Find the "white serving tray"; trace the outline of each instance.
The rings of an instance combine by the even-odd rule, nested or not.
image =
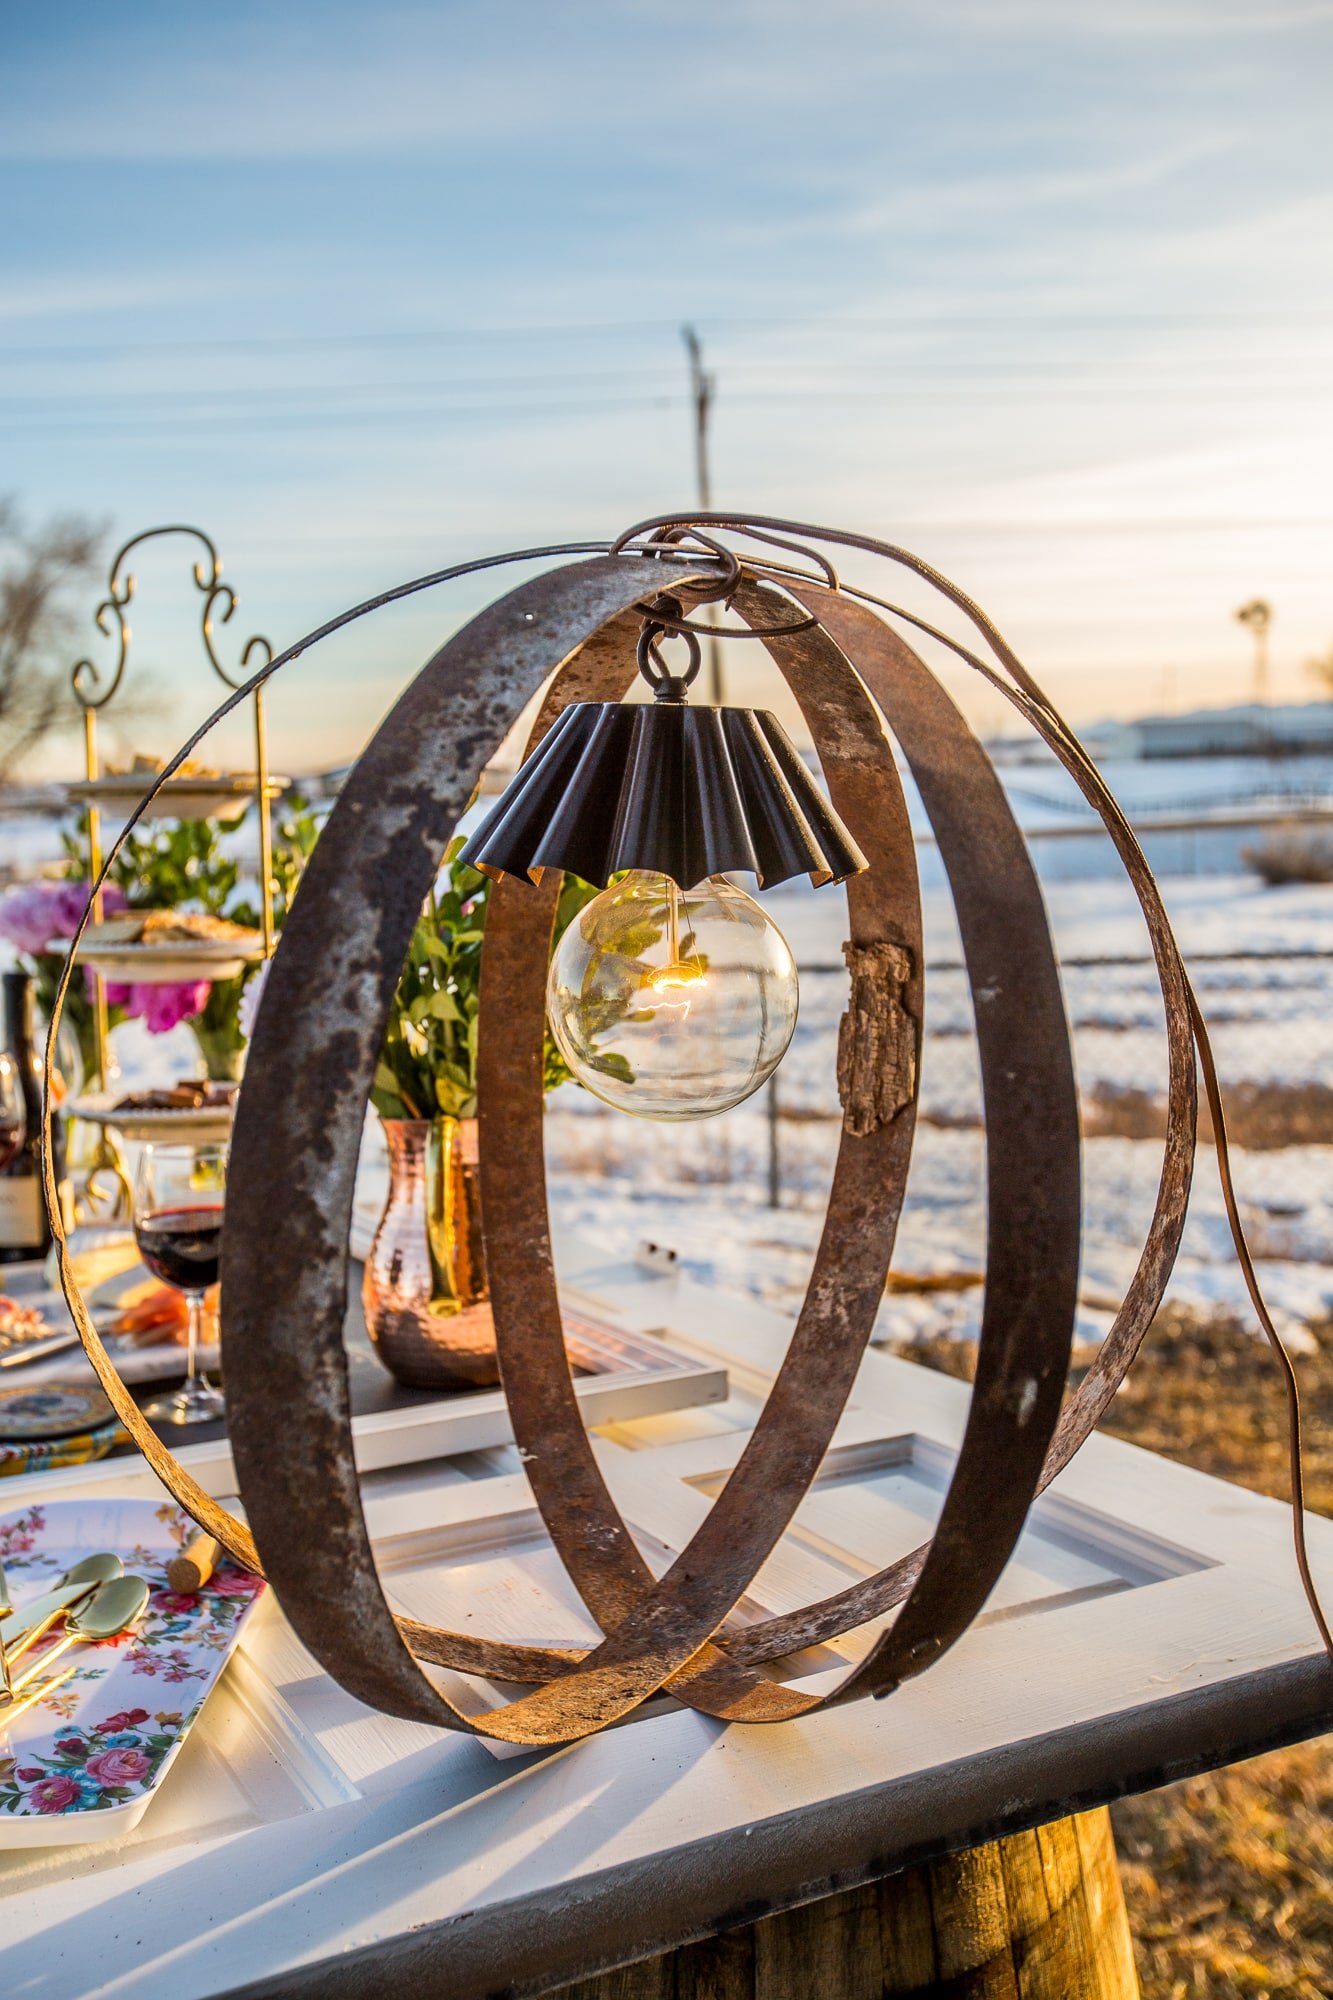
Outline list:
[[[95,1499],[36,1500],[0,1515],[0,1552],[17,1614],[75,1561],[105,1549],[120,1555],[128,1573],[142,1576],[153,1589],[147,1610],[132,1631],[108,1642],[72,1646],[51,1666],[52,1691],[8,1722],[0,1709],[0,1849],[97,1842],[120,1838],[136,1826],[169,1771],[235,1648],[264,1584],[226,1561],[197,1596],[179,1596],[167,1584],[166,1564],[196,1529],[174,1504],[106,1495]]]

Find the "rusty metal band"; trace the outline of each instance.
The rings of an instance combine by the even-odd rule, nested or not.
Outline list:
[[[1078,1255],[1078,1132],[1072,1068],[1057,974],[1040,898],[1023,843],[986,757],[931,676],[918,664],[924,713],[898,715],[917,777],[936,812],[978,990],[989,1124],[999,1133],[992,1162],[992,1252],[1014,1250],[989,1292],[975,1410],[945,1509],[944,1526],[969,1553],[960,1577],[939,1558],[924,1567],[921,1610],[904,1634],[890,1635],[835,1696],[890,1685],[930,1662],[969,1622],[1009,1556],[1031,1501],[1058,1410],[1072,1334]],[[826,1384],[835,1422],[852,1382],[835,1364],[860,1352],[855,1339],[834,1339],[832,1353],[800,1348],[801,1323],[750,1444],[700,1531],[664,1577],[573,1678],[599,1676],[590,1693],[608,1720],[611,1705],[643,1693],[647,1672],[662,1672],[673,1651],[716,1630],[771,1548],[814,1474],[823,1446],[800,1459],[801,1413],[782,1399]],[[516,1432],[530,1472],[551,1482],[542,1510],[559,1541],[565,1481],[557,1463],[568,1429],[534,1426],[529,1442],[517,1409]],[[685,1699],[720,1696],[712,1712],[758,1718],[756,1690],[738,1707],[728,1698],[727,1671],[701,1660],[669,1683]],[[605,1524],[594,1517],[581,1534],[586,1546],[565,1552],[573,1570],[606,1547]],[[1041,1038],[1017,1065],[1008,1036],[1016,1018],[1038,1028]],[[844,1246],[866,1219],[838,1201],[837,1180],[829,1212],[845,1224]],[[818,1705],[804,1697],[773,1692],[764,1704],[769,1715]],[[567,1682],[528,1698],[535,1709],[570,1693]],[[505,963],[505,991],[534,964]],[[998,1505],[993,1487],[997,1463],[1011,1490]],[[789,1481],[770,1517],[773,1472]],[[1005,887],[988,897],[988,870],[998,864]],[[803,688],[805,660],[788,659],[794,687]],[[818,1265],[807,1302],[827,1297]],[[805,643],[836,661],[838,654],[818,637]],[[956,780],[960,745],[972,746],[962,757],[967,783]],[[617,1568],[611,1589],[622,1592],[627,1579]],[[879,1264],[871,1323],[885,1267]]]
[[[542,992],[556,889],[505,882],[492,892],[482,979],[478,1074],[483,1199],[501,1365],[517,1443],[552,1540],[588,1606],[614,1641],[590,1656],[606,1721],[644,1695],[646,1670],[669,1681],[673,1696],[718,1715],[774,1720],[808,1711],[814,1700],[735,1669],[704,1643],[749,1586],[812,1480],[845,1404],[882,1296],[910,1158],[912,1104],[881,1130],[842,1140],[826,1224],[805,1308],[749,1445],[702,1530],[659,1584],[653,1583],[606,1489],[578,1414],[564,1348],[546,1218],[541,1109]],[[920,1022],[920,905],[909,821],[893,761],[876,712],[835,646],[807,626],[801,636],[767,637],[812,726],[835,806],[873,841],[870,870],[847,884],[851,930],[857,943],[892,942],[906,951],[912,970],[906,1007]],[[737,594],[741,614],[765,626],[774,596],[748,585]],[[560,676],[537,727],[545,728],[564,694]],[[561,1701],[572,1692],[567,1680],[555,1692]]]
[[[880,1615],[902,1601],[921,1576],[929,1544],[877,1576],[802,1611],[748,1626],[743,1633],[723,1635],[719,1641],[733,1661],[759,1662],[839,1634]],[[1175,1225],[1184,1208],[1176,1197],[1163,1216],[1160,1203],[1154,1236],[1116,1326],[1125,1331],[1134,1320],[1135,1346],[1154,1308],[1174,1251]],[[871,614],[860,613],[860,639],[873,649],[887,646],[896,657],[882,663],[880,675],[869,673],[864,655],[857,662],[873,686],[888,685],[905,670],[930,679],[918,660]],[[1088,1391],[1100,1386],[1090,1379],[1073,1407],[1079,1417],[1077,1443],[1096,1420]],[[1066,1461],[1071,1448],[1067,1429],[1062,1438],[1066,1449],[1057,1456],[1054,1446],[1042,1470],[1043,1486]],[[838,805],[857,825],[866,825],[849,803]],[[1063,1373],[1053,1370],[1048,1376],[1048,1397]],[[975,1586],[979,1603],[989,1585],[978,1580]],[[823,602],[818,607],[828,623],[831,607]],[[973,759],[985,757],[977,744],[971,743]],[[504,984],[511,997],[516,988],[511,976]],[[1177,1118],[1175,1140],[1178,1154],[1181,1123]],[[1192,1081],[1192,1064],[1186,1063],[1184,1075]],[[1175,1065],[1179,1069],[1179,1048],[1174,1049]],[[1187,1135],[1192,1123],[1186,1118],[1183,1128]],[[1187,1137],[1185,1155],[1187,1172],[1189,1154]],[[1155,927],[1160,938],[1164,919]],[[1099,1412],[1105,1389],[1095,1406]],[[1066,1323],[1073,1316],[1066,1305]]]
[[[643,593],[641,565],[604,557],[550,571],[494,602],[436,654],[397,703],[355,768],[321,834],[275,955],[256,1026],[234,1133],[222,1280],[227,1300],[223,1338],[233,1453],[259,1555],[294,1628],[344,1687],[391,1714],[471,1730],[475,1725],[432,1686],[404,1642],[381,1589],[358,1492],[343,1334],[351,1209],[364,1108],[384,1025],[419,910],[484,764],[549,671]],[[486,1720],[491,1732],[531,1741],[518,1705]],[[318,1507],[318,1534],[293,1532],[311,1506]]]
[[[1140,1260],[1121,1306],[1090,1370],[1064,1407],[1042,1471],[1039,1490],[1044,1490],[1086,1441],[1126,1375],[1161,1302],[1183,1231],[1194,1158],[1197,1092],[1188,992],[1181,957],[1151,871],[1121,810],[1076,738],[1039,692],[1034,702],[1025,688],[1011,689],[998,677],[993,680],[1059,758],[1103,820],[1126,869],[1147,924],[1164,1000],[1168,1051],[1168,1126],[1158,1192]],[[823,1641],[887,1614],[905,1599],[920,1577],[931,1544],[927,1542],[883,1571],[821,1601],[738,1635],[727,1647],[734,1659],[755,1663]],[[973,666],[985,671],[983,663],[941,633],[931,633]]]
[[[851,659],[882,710],[912,770],[949,876],[973,998],[985,1113],[988,1201],[986,1284],[975,1385],[962,1444],[929,1553],[891,1631],[882,1637],[846,1691],[883,1691],[931,1663],[966,1628],[988,1596],[1023,1527],[1058,1417],[1072,1344],[1080,1241],[1079,1119],[1068,1026],[1042,896],[1024,841],[990,760],[944,689],[908,646],[874,614],[815,585],[799,591]]]
[[[50,1012],[42,1078],[42,1162],[43,1190],[58,1263],[61,1288],[87,1356],[123,1426],[167,1491],[243,1565],[258,1572],[261,1567],[251,1530],[224,1510],[197,1482],[147,1423],[96,1332],[74,1271],[55,1183],[52,1133],[55,1050],[68,990],[95,904],[128,838],[150,805],[215,726],[267,683],[276,673],[325,638],[382,608],[461,577],[517,563],[607,553],[605,543],[564,543],[480,557],[398,584],[342,611],[269,660],[229,693],[166,763],[107,847],[104,859],[72,938],[58,979]],[[669,572],[673,581],[691,576],[690,560],[671,550]],[[668,570],[666,550],[654,547],[658,585]],[[739,574],[735,557],[726,555],[726,575]],[[648,559],[645,551],[635,550],[635,562]],[[704,581],[718,582],[710,570]]]
[[[1029,676],[1024,687],[1008,691],[1000,678],[994,681],[1054,752],[1102,818],[1122,860],[1145,917],[1164,999],[1168,1053],[1168,1124],[1162,1170],[1153,1213],[1133,1279],[1091,1368],[1063,1409],[1041,1473],[1039,1489],[1044,1491],[1086,1441],[1127,1373],[1160,1304],[1183,1232],[1194,1158],[1197,1090],[1187,987],[1179,951],[1151,871],[1121,810],[1079,743],[1038,690],[1035,702],[1028,694]],[[727,1645],[733,1658],[753,1664],[824,1641],[883,1616],[903,1602],[920,1576],[932,1544],[927,1542],[880,1573],[801,1610],[747,1630]],[[976,668],[983,664],[942,634],[933,634]],[[878,643],[873,627],[884,628],[871,612],[862,612],[868,637]],[[843,596],[842,613],[857,609]],[[833,618],[828,606],[820,606],[821,618]]]

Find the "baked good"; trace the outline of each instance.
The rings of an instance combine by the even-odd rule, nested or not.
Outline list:
[[[208,913],[167,909],[163,910],[131,910],[106,918],[89,928],[85,939],[91,948],[143,944],[178,947],[209,943],[233,943],[247,947],[262,942],[261,932]]]

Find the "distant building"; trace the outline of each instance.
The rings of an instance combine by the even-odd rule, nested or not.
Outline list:
[[[1333,753],[1333,700],[1272,706],[1251,703],[1179,714],[1147,716],[1133,721],[1108,721],[1084,727],[1078,734],[1097,763],[1201,757],[1274,756]],[[1030,761],[1034,754],[1023,739],[1007,738],[991,747],[999,762]]]

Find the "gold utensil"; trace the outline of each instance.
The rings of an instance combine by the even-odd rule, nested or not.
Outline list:
[[[96,1587],[88,1601],[67,1612],[65,1632],[55,1644],[12,1679],[13,1695],[19,1696],[27,1684],[72,1645],[79,1641],[94,1643],[116,1636],[136,1621],[148,1603],[151,1589],[142,1578],[122,1575]]]
[[[110,1581],[124,1574],[123,1560],[114,1553],[107,1551],[91,1554],[70,1567],[57,1580],[57,1585],[68,1585],[78,1583],[98,1584]]]
[[[0,1646],[0,1706],[8,1707],[13,1700],[9,1669],[3,1646]],[[3,1563],[0,1561],[0,1620],[11,1614],[12,1608]]]
[[[103,1551],[83,1559],[65,1572],[56,1585],[16,1613],[11,1612],[15,1622],[0,1625],[4,1640],[3,1655],[7,1667],[44,1634],[55,1620],[100,1585],[120,1577],[124,1573],[120,1557]]]
[[[51,1596],[62,1588],[79,1585],[87,1589],[123,1574],[123,1563],[120,1557],[110,1552],[98,1552],[82,1559],[59,1576],[44,1597]],[[12,1615],[15,1609],[9,1595],[3,1572],[3,1565],[0,1565],[0,1621]],[[34,1607],[31,1603],[24,1612],[25,1621]]]
[[[52,1693],[70,1679],[77,1670],[77,1665],[71,1665],[61,1673],[32,1682],[4,1711],[4,1723],[7,1742],[9,1725],[25,1710]],[[16,1760],[11,1757],[7,1761],[12,1765]],[[6,1760],[0,1758],[0,1765]]]

